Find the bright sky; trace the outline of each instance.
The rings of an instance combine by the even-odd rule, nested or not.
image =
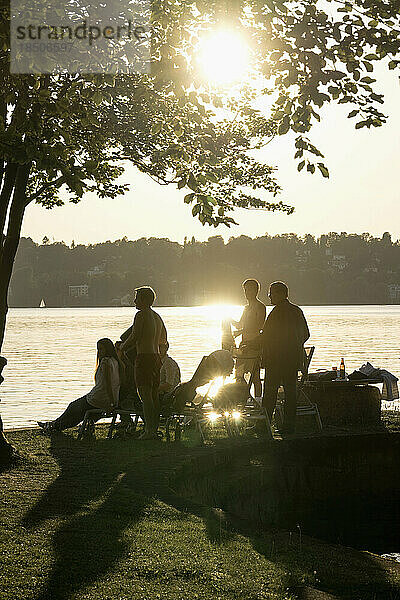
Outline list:
[[[325,155],[325,163],[330,171],[330,180],[324,179],[319,174],[297,173],[297,163],[293,159],[294,152],[293,139],[288,135],[277,138],[265,148],[263,157],[267,163],[279,166],[278,178],[283,190],[279,199],[296,207],[295,213],[291,216],[281,213],[237,210],[233,215],[240,226],[212,228],[202,225],[191,216],[191,208],[183,204],[183,196],[188,192],[181,192],[173,187],[160,186],[130,166],[121,180],[130,182],[130,192],[116,200],[100,200],[89,194],[78,205],[69,205],[48,210],[36,205],[28,207],[23,227],[23,234],[39,242],[46,234],[51,240],[80,243],[91,243],[122,238],[137,239],[141,237],[165,237],[182,242],[185,236],[203,240],[213,235],[222,235],[226,240],[231,236],[247,235],[253,237],[262,235],[292,232],[301,235],[307,233],[318,235],[332,231],[359,233],[368,232],[379,237],[385,231],[391,232],[393,239],[400,239],[400,84],[396,74],[382,70],[376,75],[386,99],[384,110],[389,116],[389,122],[382,128],[354,130],[355,119],[347,119],[348,106],[332,105],[325,110],[321,123],[312,128],[310,139]]]

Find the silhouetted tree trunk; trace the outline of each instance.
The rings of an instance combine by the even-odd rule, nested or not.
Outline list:
[[[8,464],[13,456],[14,450],[11,444],[7,440],[3,432],[3,425],[2,420],[0,415],[0,467]],[[0,386],[4,379],[2,375],[2,371],[7,362],[4,358],[0,356]]]
[[[0,198],[0,269],[0,352],[3,345],[8,307],[7,299],[10,281],[15,257],[19,243],[22,223],[27,202],[26,197],[27,184],[32,163],[17,165],[9,162],[6,166],[2,165],[0,172],[2,183]],[[8,464],[14,452],[13,447],[8,442],[3,433],[3,424],[0,416],[0,464]],[[1,357],[0,364],[0,385],[4,379],[1,373],[7,361]],[[5,231],[6,221],[7,226]]]
[[[26,197],[26,190],[31,167],[31,163],[16,166],[12,163],[7,165],[4,175],[4,179],[2,189],[0,196],[0,231],[2,232],[0,250],[0,352],[4,339],[6,321],[8,309],[8,304],[7,300],[10,281],[15,257],[19,243],[22,223],[25,210],[27,204]],[[8,220],[6,232],[4,234],[4,229],[7,218],[8,214]]]

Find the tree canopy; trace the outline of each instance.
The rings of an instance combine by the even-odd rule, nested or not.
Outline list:
[[[307,138],[313,123],[320,120],[320,109],[329,102],[347,103],[356,128],[381,126],[387,120],[382,110],[383,97],[374,91],[373,64],[387,58],[389,70],[398,68],[400,43],[399,0],[373,2],[369,0],[318,2],[314,0],[278,0],[182,1],[154,0],[152,7],[152,71],[150,75],[113,76],[69,74],[39,75],[10,75],[9,70],[9,43],[7,29],[3,21],[0,65],[2,78],[0,151],[6,164],[30,165],[26,202],[37,201],[48,207],[62,203],[66,197],[75,203],[88,191],[94,191],[102,197],[113,197],[127,189],[115,183],[125,159],[161,183],[170,183],[189,189],[184,201],[193,205],[193,213],[202,223],[231,224],[230,210],[235,207],[292,210],[278,202],[269,202],[253,191],[266,190],[275,196],[279,191],[272,166],[258,162],[250,151],[261,148],[274,136],[296,132],[296,157],[300,171],[305,165],[311,174],[317,169],[327,178],[328,169],[319,150]],[[208,85],[196,68],[197,42],[209,30],[229,27],[242,31],[252,51],[253,79],[236,85],[234,91]],[[254,107],[254,96],[270,95],[272,106],[268,112]]]

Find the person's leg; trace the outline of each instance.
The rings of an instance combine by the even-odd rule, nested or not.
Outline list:
[[[157,420],[155,416],[155,410],[153,396],[153,388],[150,386],[142,386],[142,385],[138,387],[138,393],[141,400],[143,404],[145,425],[145,430],[144,435],[151,437],[155,436],[157,431]]]
[[[285,395],[284,413],[283,428],[285,432],[290,433],[294,432],[295,426],[297,403],[297,370],[293,369],[283,374],[283,384]]]
[[[276,406],[278,389],[281,383],[279,374],[275,373],[270,370],[266,370],[264,386],[263,401],[263,407],[266,409],[270,422],[272,421],[272,417]]]
[[[254,392],[256,398],[260,398],[262,394],[262,388],[260,376],[260,369],[256,368],[253,374],[253,378]]]
[[[157,433],[159,425],[160,419],[160,405],[159,390],[159,386],[156,382],[155,386],[154,384],[152,389],[153,405],[153,416],[154,420],[153,423],[155,430],[156,434]]]
[[[73,427],[79,424],[83,419],[87,410],[93,409],[94,407],[87,403],[86,396],[84,396],[70,403],[67,408],[61,416],[56,419],[53,423],[54,428],[60,431]],[[94,420],[98,420],[99,416]]]

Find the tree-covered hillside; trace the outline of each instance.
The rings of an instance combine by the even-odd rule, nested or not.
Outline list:
[[[9,299],[10,307],[36,307],[43,297],[47,306],[91,306],[130,305],[133,288],[145,284],[152,285],[158,291],[158,305],[188,305],[219,302],[242,303],[241,282],[248,277],[256,277],[262,284],[262,298],[266,298],[268,283],[281,278],[289,284],[293,299],[302,304],[315,304],[400,303],[400,241],[393,242],[389,233],[384,233],[380,239],[367,234],[329,233],[318,238],[308,235],[301,237],[291,234],[272,236],[266,235],[255,239],[245,236],[233,238],[225,244],[221,236],[210,237],[206,243],[187,239],[183,245],[166,239],[144,238],[134,241],[125,239],[85,246],[72,244],[70,248],[63,242],[50,243],[46,237],[40,245],[25,237],[21,240],[15,265]]]

